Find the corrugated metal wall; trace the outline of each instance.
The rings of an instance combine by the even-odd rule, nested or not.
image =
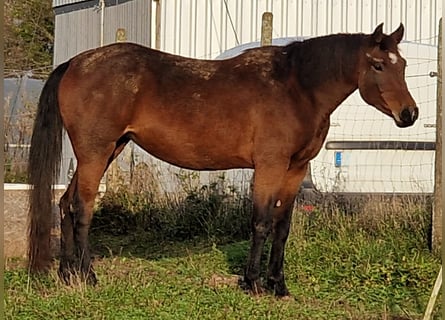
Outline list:
[[[192,57],[205,58],[213,58],[228,49],[240,44],[259,40],[261,35],[261,17],[264,11],[269,11],[273,13],[273,38],[297,36],[315,36],[341,32],[372,32],[379,23],[384,22],[386,32],[394,30],[400,22],[404,23],[406,31],[405,40],[428,44],[436,44],[438,21],[442,11],[442,0],[407,0],[403,1],[389,0],[245,0],[222,0],[218,1],[198,0],[160,0],[162,4],[161,27],[161,50]]]
[[[57,65],[77,54],[83,51],[100,46],[101,42],[101,10],[98,4],[99,2],[59,0],[53,3],[65,4],[63,13],[57,14],[58,7],[56,7],[54,64]],[[105,45],[116,41],[116,32],[118,28],[124,28],[126,31],[126,36],[128,41],[144,44],[149,46],[151,43],[151,0],[134,0],[132,1],[116,1],[117,5],[109,5],[109,1],[106,1],[104,13],[104,28],[103,33]],[[87,8],[78,10],[73,6],[83,4],[90,6]],[[72,11],[65,5],[68,4],[73,5]]]
[[[104,44],[112,43],[116,41],[116,30],[119,28],[125,28],[127,40],[133,42],[145,45],[150,46],[151,42],[151,0],[134,0],[136,1],[131,1],[115,6],[106,7],[105,14]]]
[[[70,12],[62,15],[56,15],[55,20],[55,33],[54,56],[53,60],[55,65],[58,65],[75,55],[85,50],[99,46],[100,40],[100,22],[98,18],[99,14],[92,9],[85,9],[83,10]]]

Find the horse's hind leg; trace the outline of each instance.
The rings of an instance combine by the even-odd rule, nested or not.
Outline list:
[[[74,219],[73,211],[71,207],[74,201],[74,194],[76,189],[77,179],[77,169],[67,189],[61,198],[59,204],[61,220],[61,231],[60,254],[60,258],[59,275],[66,283],[70,283],[70,274],[76,270],[78,270],[78,266],[75,265],[76,263],[74,248],[73,227]]]
[[[94,162],[98,166],[91,165],[87,166],[79,164],[67,189],[61,199],[59,204],[61,216],[61,232],[62,230],[59,275],[65,282],[69,283],[71,275],[80,272],[91,283],[96,283],[96,278],[91,266],[91,260],[87,241],[88,231],[92,216],[92,210],[100,179],[110,164],[121,152],[130,139],[123,138],[118,141],[114,150],[102,170],[100,169],[104,159],[95,159]],[[78,172],[89,171],[88,166],[94,166],[95,176],[86,174],[86,180],[91,181],[91,185],[87,189],[87,196],[84,197],[85,192],[83,187],[80,195],[78,184],[79,176]],[[92,203],[85,203],[84,198],[92,199]],[[87,229],[85,234],[85,228]]]

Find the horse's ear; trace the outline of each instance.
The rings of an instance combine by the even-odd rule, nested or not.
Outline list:
[[[373,40],[374,38],[375,43],[379,44],[382,40],[384,35],[383,32],[383,23],[382,23],[377,26],[372,35]]]
[[[402,39],[404,34],[404,27],[402,23],[401,22],[399,26],[390,36],[399,44]]]

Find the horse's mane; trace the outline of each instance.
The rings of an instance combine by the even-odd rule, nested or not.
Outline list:
[[[346,77],[350,77],[355,70],[358,62],[358,57],[357,53],[362,45],[364,45],[367,38],[365,34],[338,34],[313,38],[302,41],[295,41],[285,46],[282,53],[287,56],[286,63],[286,69],[291,73],[296,74],[298,82],[303,88],[308,89],[314,88],[329,80],[338,80]]]

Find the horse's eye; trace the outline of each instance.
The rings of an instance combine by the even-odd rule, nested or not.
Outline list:
[[[372,67],[375,68],[373,69],[380,72],[383,71],[383,65],[380,63],[375,63],[373,65],[372,63]]]

